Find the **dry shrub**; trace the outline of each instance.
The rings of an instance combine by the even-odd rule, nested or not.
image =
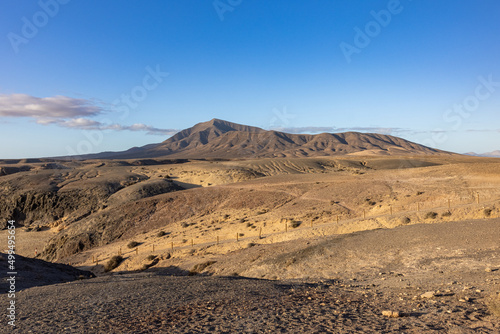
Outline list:
[[[401,223],[405,225],[410,223],[411,221],[412,220],[408,217],[402,217],[401,219]]]
[[[293,220],[290,222],[290,226],[293,228],[296,228],[300,226],[302,222],[301,221]]]
[[[485,208],[483,212],[486,217],[490,217],[492,212],[492,209],[489,208]]]
[[[449,211],[447,211],[441,214],[443,215],[440,216],[444,217],[448,217],[452,215],[453,214]]]
[[[132,241],[128,243],[127,246],[129,248],[133,248],[138,246],[139,244],[139,242],[133,241]]]
[[[424,217],[426,219],[434,219],[439,215],[435,212],[431,211],[429,212],[427,212]]]
[[[115,255],[108,261],[104,267],[104,269],[107,273],[108,272],[118,267],[123,260],[124,260],[122,256],[118,255]]]
[[[200,263],[196,265],[191,269],[190,274],[190,275],[194,275],[200,273],[209,266],[217,262],[215,261],[205,261],[207,262]]]

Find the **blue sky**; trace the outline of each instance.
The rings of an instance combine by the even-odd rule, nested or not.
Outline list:
[[[163,1],[95,1],[57,0],[23,1],[5,0],[0,6],[0,158],[41,157],[118,150],[163,141],[176,131],[215,118],[271,129],[306,133],[356,131],[390,134],[438,148],[458,152],[486,152],[500,149],[500,3],[494,0],[474,1],[391,0],[387,1],[326,0],[308,1],[193,0]]]

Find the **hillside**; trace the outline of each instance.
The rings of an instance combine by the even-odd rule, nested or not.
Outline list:
[[[173,158],[220,158],[224,159],[239,158],[306,157],[333,156],[353,154],[374,155],[419,155],[450,154],[450,153],[420,145],[394,136],[369,133],[348,132],[342,133],[323,133],[314,135],[304,134],[291,134],[275,131],[268,131],[260,128],[237,124],[217,119],[213,119],[207,122],[199,123],[192,127],[181,131],[170,138],[158,144],[151,144],[141,147],[135,147],[123,152],[107,152],[83,156],[80,158],[93,159],[104,159],[115,158],[124,159],[166,157]]]

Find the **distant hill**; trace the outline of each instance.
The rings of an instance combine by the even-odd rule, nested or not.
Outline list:
[[[482,157],[491,157],[500,158],[500,150],[496,150],[491,152],[479,154],[474,152],[470,152],[464,154],[466,155]]]
[[[394,136],[369,133],[348,132],[342,133],[323,133],[314,135],[304,134],[291,134],[275,131],[269,131],[256,127],[248,126],[217,119],[213,119],[207,122],[199,123],[192,127],[181,131],[170,138],[158,144],[152,144],[141,147],[135,147],[123,152],[107,152],[82,156],[79,158],[90,159],[108,159],[112,158],[121,159],[150,158],[162,157],[177,158],[220,158],[227,159],[231,158],[290,157],[308,157],[349,155],[419,155],[452,154],[452,153],[428,147]]]

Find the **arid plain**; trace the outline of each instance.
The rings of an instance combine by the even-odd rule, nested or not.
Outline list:
[[[406,332],[495,333],[500,331],[500,163],[499,159],[463,156],[446,152],[425,152],[404,148],[368,150],[321,156],[322,148],[304,157],[288,153],[281,157],[207,157],[195,159],[188,155],[135,158],[40,159],[0,161],[1,222],[13,219],[18,223],[16,235],[18,255],[33,259],[18,259],[26,265],[19,275],[18,332],[48,333],[52,331],[125,333],[172,332],[315,332],[319,333],[376,332]],[[207,142],[213,143],[214,123],[204,123],[202,132],[209,128]],[[223,135],[254,130],[223,131],[215,137],[221,142]]]

